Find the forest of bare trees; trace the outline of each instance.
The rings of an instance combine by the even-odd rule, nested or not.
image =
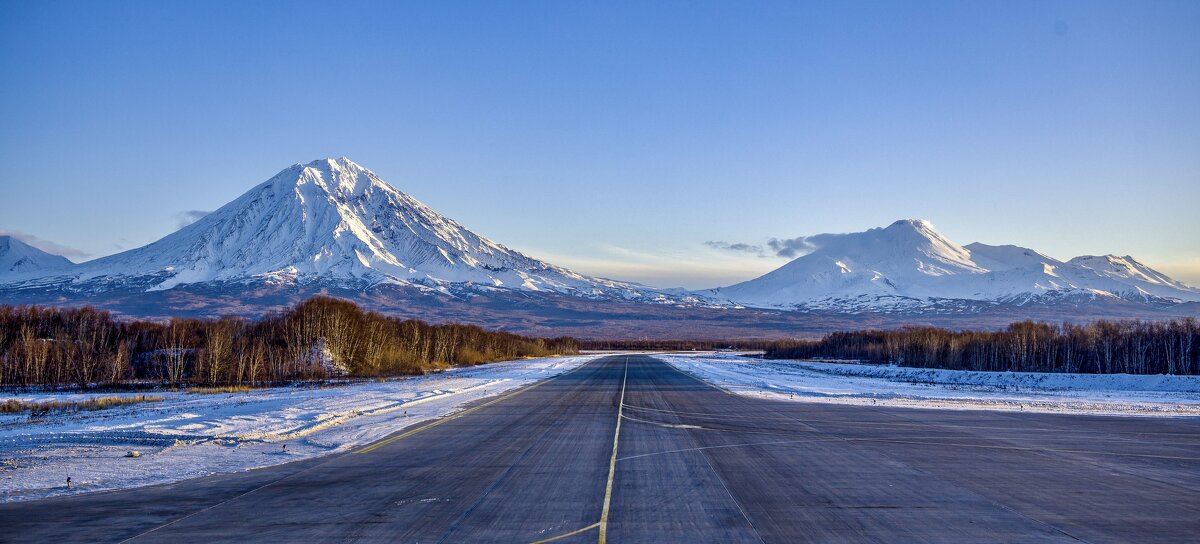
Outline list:
[[[1100,321],[1088,324],[1052,324],[1029,322],[1015,323],[1000,331],[954,331],[931,327],[910,327],[897,330],[832,333],[817,341],[784,341],[773,343],[766,351],[766,358],[821,358],[854,359],[880,363],[894,363],[902,366],[967,370],[1152,374],[1200,374],[1200,324],[1193,317],[1163,322],[1122,321],[1118,322]]]
[[[205,320],[173,319],[166,323],[116,320],[109,313],[90,308],[65,308],[0,306],[0,386],[111,385],[147,380],[164,384],[249,385],[331,377],[333,373],[362,377],[419,374],[434,368],[578,352],[578,343],[571,338],[539,339],[456,324],[431,325],[417,320],[402,320],[364,311],[351,302],[327,297],[314,297],[284,313],[253,321],[237,318]]]
[[[768,340],[738,340],[734,341],[712,340],[657,340],[649,339],[627,340],[602,339],[598,340],[580,340],[581,349],[592,350],[642,350],[665,351],[687,351],[725,349],[744,350],[762,350],[772,343]]]

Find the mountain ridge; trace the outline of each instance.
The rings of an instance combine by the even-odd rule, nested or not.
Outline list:
[[[450,284],[470,284],[478,287],[573,293],[583,296],[656,299],[666,296],[639,284],[585,276],[525,255],[484,238],[383,181],[371,171],[343,157],[290,166],[215,211],[151,244],[73,266],[69,272],[42,279],[90,291],[132,287],[164,291],[181,285],[211,282],[258,281],[269,283],[322,283],[363,286],[390,283],[440,291]]]
[[[707,290],[703,294],[751,307],[805,309],[842,307],[859,311],[872,306],[872,296],[883,311],[923,310],[950,300],[1038,303],[1105,297],[1156,304],[1200,301],[1200,290],[1179,282],[1127,256],[1081,256],[1063,262],[1031,249],[1014,245],[958,244],[939,234],[927,220],[899,220],[886,227],[855,233],[817,235],[809,238],[815,249],[760,277],[726,287]]]
[[[0,280],[6,277],[15,277],[68,268],[75,264],[64,256],[54,254],[37,248],[10,235],[0,235]]]
[[[1034,315],[1153,315],[1173,307],[1191,314],[1200,304],[1200,290],[1172,279],[1129,256],[1082,256],[1063,261],[1018,245],[959,244],[938,232],[928,220],[906,219],[858,233],[821,234],[804,238],[811,251],[755,279],[709,290],[660,289],[629,282],[587,276],[526,255],[485,238],[437,212],[345,157],[291,165],[213,212],[145,246],[78,264],[25,245],[0,251],[0,302],[68,303],[97,300],[134,311],[160,313],[154,304],[170,304],[175,311],[185,299],[192,308],[252,315],[255,307],[275,308],[261,300],[329,290],[376,304],[375,310],[401,312],[386,303],[419,300],[396,290],[413,290],[434,298],[419,298],[424,309],[436,307],[429,301],[505,300],[491,308],[553,308],[569,307],[564,316],[580,316],[590,313],[554,297],[567,296],[594,303],[629,302],[736,311],[746,308],[846,315],[887,314],[921,320],[929,316],[959,316],[992,312]],[[28,254],[36,255],[15,272],[4,269],[5,254],[15,263]],[[622,305],[632,321],[640,318],[634,306]],[[471,315],[458,308],[447,315]],[[143,302],[121,305],[122,298]]]

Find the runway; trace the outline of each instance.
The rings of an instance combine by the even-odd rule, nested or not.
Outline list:
[[[207,477],[161,486],[0,505],[0,540],[16,542],[200,542],[205,541],[540,542],[1187,542],[1200,535],[1200,420],[1107,417],[865,407],[766,400],[726,393],[647,355],[604,357],[558,377],[480,403],[466,411],[414,427],[349,453],[243,473]]]

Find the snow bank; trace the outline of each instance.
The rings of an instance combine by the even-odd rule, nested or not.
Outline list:
[[[825,362],[762,360],[729,354],[695,353],[657,356],[675,367],[735,393],[800,401],[931,408],[973,409],[1139,415],[1200,416],[1200,376],[1173,376],[1061,374],[1019,372],[978,372]]]
[[[229,394],[154,393],[166,397],[163,401],[101,411],[52,416],[32,423],[27,415],[0,415],[0,502],[34,499],[63,494],[158,484],[217,473],[246,470],[343,451],[377,440],[405,427],[450,413],[473,401],[569,371],[601,354],[496,363],[398,380],[316,388],[284,387]],[[30,401],[75,400],[107,394],[38,393],[0,396]],[[139,458],[124,457],[131,449],[142,452]],[[65,489],[66,477],[71,477],[73,490]]]
[[[988,372],[914,368],[867,364],[789,361],[796,366],[817,372],[847,376],[864,377],[923,384],[979,386],[1016,390],[1025,389],[1056,391],[1119,391],[1200,393],[1200,376],[1055,373],[1019,372]]]

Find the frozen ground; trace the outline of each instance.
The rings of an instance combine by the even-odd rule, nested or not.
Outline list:
[[[674,366],[734,393],[810,402],[931,408],[974,409],[1133,415],[1200,416],[1200,376],[1168,376],[1061,374],[1013,372],[978,372],[908,368],[865,364],[770,360],[742,357],[734,354],[706,352],[658,356]]]
[[[166,397],[164,401],[69,415],[54,415],[32,422],[28,415],[0,415],[0,502],[41,498],[61,494],[151,485],[217,473],[245,470],[337,452],[380,439],[403,427],[452,412],[470,402],[565,372],[599,356],[594,354],[497,363],[384,382],[367,382],[321,388],[281,387],[234,394],[154,393]],[[80,399],[96,395],[63,393],[43,394],[6,394],[0,397],[27,400]],[[124,457],[132,449],[141,452],[140,458]],[[66,477],[70,476],[74,489],[65,489]]]

